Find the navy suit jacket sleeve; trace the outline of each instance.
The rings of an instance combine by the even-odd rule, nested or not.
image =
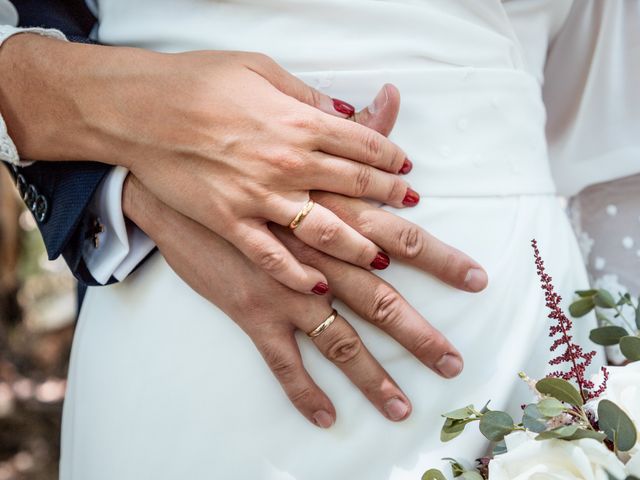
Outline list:
[[[28,167],[13,168],[12,173],[16,179],[20,176],[22,190],[26,192],[29,188],[42,199],[38,213],[33,202],[27,202],[34,213],[44,240],[50,260],[62,255],[73,273],[79,281],[88,285],[97,285],[84,263],[82,253],[83,246],[92,236],[93,218],[88,218],[86,210],[96,190],[112,167],[94,162],[37,162]],[[13,0],[14,5],[19,12],[20,26],[36,26],[60,29],[71,41],[91,43],[88,36],[96,20],[86,6],[83,0]],[[42,205],[46,205],[46,210],[43,214]]]

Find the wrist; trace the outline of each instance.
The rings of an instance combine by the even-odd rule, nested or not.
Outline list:
[[[27,32],[14,35],[5,41],[0,49],[0,69],[3,73],[0,83],[0,109],[11,137],[22,159],[59,161],[68,160],[90,160],[116,164],[105,139],[100,116],[105,112],[100,107],[109,96],[107,88],[112,82],[110,76],[119,66],[128,63],[127,52],[137,51],[129,48],[116,48],[67,42]]]

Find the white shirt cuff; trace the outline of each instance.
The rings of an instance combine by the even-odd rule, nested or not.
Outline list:
[[[21,161],[14,143],[10,137],[4,120],[0,114],[0,161],[4,161],[15,165],[26,166],[34,162]],[[63,33],[55,29],[33,28],[20,28],[7,24],[2,24],[0,27],[0,48],[3,42],[13,35],[20,33],[34,33],[62,40],[67,40]],[[12,5],[5,2],[0,2],[0,11],[1,19],[8,22],[17,23],[17,15]]]
[[[132,222],[125,218],[122,209],[122,197],[123,185],[129,171],[125,168],[118,166],[111,171],[98,188],[89,207],[87,212],[95,221],[97,229],[94,237],[87,239],[83,246],[83,257],[88,270],[97,282],[101,284],[106,284],[112,276],[122,282],[147,256],[155,247],[154,242]]]

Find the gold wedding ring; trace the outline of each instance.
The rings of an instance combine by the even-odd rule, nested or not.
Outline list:
[[[317,327],[313,330],[306,334],[311,338],[317,337],[322,333],[334,322],[338,315],[338,312],[334,309],[329,317],[325,320]]]
[[[295,230],[311,211],[316,203],[313,200],[309,199],[304,206],[291,222],[288,227],[292,230]]]

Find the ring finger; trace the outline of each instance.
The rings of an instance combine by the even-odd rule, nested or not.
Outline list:
[[[411,405],[408,399],[395,382],[367,349],[353,327],[342,317],[338,314],[329,326],[312,340],[325,357],[337,366],[362,392],[366,397],[384,416],[393,421],[401,421],[408,417],[411,411]],[[308,321],[316,316],[307,315],[300,317],[296,326],[305,332],[310,333],[319,326],[323,321],[331,316],[331,310],[327,307],[324,318],[315,324]]]
[[[293,231],[294,235],[308,245],[331,256],[368,269],[385,269],[389,264],[389,257],[378,247],[328,209],[317,203],[309,200],[303,203],[291,201],[282,208],[272,210],[289,213],[275,214],[276,218],[270,219],[280,225],[287,226]]]

